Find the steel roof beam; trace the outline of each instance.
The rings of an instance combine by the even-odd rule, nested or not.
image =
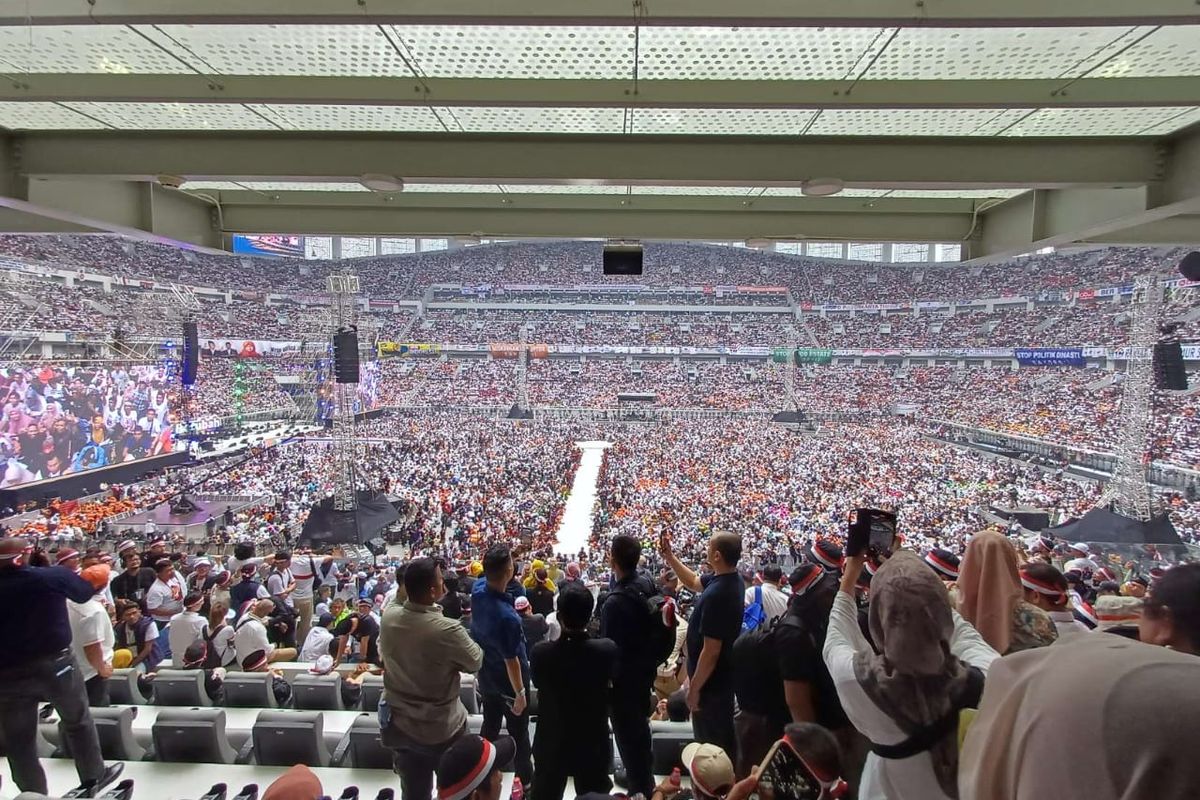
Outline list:
[[[430,78],[421,82],[405,77],[262,76],[221,76],[125,74],[27,74],[0,81],[0,101],[185,102],[407,106],[496,106],[678,108],[1034,108],[1120,106],[1192,106],[1200,96],[1200,76],[1077,79],[931,80],[798,81],[780,80],[641,80],[635,92],[629,80],[602,80]]]
[[[629,0],[590,0],[568,3],[557,0],[523,0],[514,4],[489,0],[235,0],[165,3],[160,0],[39,0],[0,0],[0,25],[177,24],[491,24],[630,25],[634,10]],[[939,0],[811,0],[801,3],[790,0],[655,0],[647,5],[643,24],[714,26],[869,26],[980,27],[1185,24],[1200,23],[1200,7],[1190,0],[976,0],[965,2]]]

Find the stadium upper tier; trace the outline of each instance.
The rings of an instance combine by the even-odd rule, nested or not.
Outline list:
[[[597,287],[623,285],[650,287],[773,287],[789,290],[795,303],[878,303],[899,300],[964,301],[1127,284],[1137,275],[1172,272],[1182,253],[1144,248],[1125,248],[1040,256],[990,265],[895,265],[810,258],[746,249],[693,244],[648,243],[645,247],[645,273],[637,277],[614,277],[601,274],[601,242],[515,242],[422,253],[333,261],[215,255],[107,236],[0,236],[0,254],[66,269],[207,287],[277,293],[311,293],[324,291],[326,275],[357,272],[365,294],[375,297],[421,299],[433,285]]]

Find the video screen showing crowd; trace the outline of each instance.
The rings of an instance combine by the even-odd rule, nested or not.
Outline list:
[[[393,791],[407,800],[589,797],[938,800],[1193,798],[1200,768],[1184,745],[1200,736],[1200,570],[1194,485],[1154,485],[1152,494],[1178,536],[1173,542],[1088,540],[1058,530],[1107,501],[1106,484],[1054,460],[993,453],[954,436],[953,425],[972,423],[1054,441],[1111,442],[1121,391],[1093,366],[1056,385],[1024,368],[823,364],[794,376],[805,400],[845,414],[814,433],[771,423],[780,396],[739,365],[651,363],[637,371],[674,412],[705,396],[707,415],[655,414],[636,422],[560,412],[512,422],[496,412],[512,403],[514,361],[434,355],[363,363],[355,411],[387,409],[355,424],[357,486],[385,496],[399,516],[375,554],[350,543],[313,549],[302,533],[311,509],[339,491],[339,451],[328,430],[22,509],[0,523],[0,604],[0,638],[15,645],[0,668],[0,732],[12,784],[37,796],[71,789],[38,753],[39,714],[48,702],[76,768],[74,796],[164,796],[134,766],[104,755],[92,710],[134,704],[165,706],[180,673],[195,673],[206,704],[234,707],[243,675],[262,675],[264,708],[301,709],[307,680],[328,676],[341,707],[369,717],[395,774]],[[5,488],[163,452],[177,425],[170,381],[161,367],[38,365],[3,369]],[[216,336],[195,394],[206,416],[238,394],[250,411],[292,402],[275,375],[321,375],[321,363],[271,352],[238,353],[237,339]],[[600,407],[631,366],[591,358],[577,365],[545,358],[530,362],[530,398],[541,411]],[[1162,463],[1184,470],[1198,448],[1187,396],[1161,395],[1151,434]],[[303,764],[261,780],[270,799],[335,797],[334,771]],[[211,499],[186,534],[129,519],[192,488]],[[859,413],[881,397],[913,404],[914,414]],[[336,413],[328,368],[314,395],[326,419]],[[581,456],[581,442],[609,444],[597,465]],[[433,318],[429,326],[469,332],[474,324]],[[551,265],[571,249],[536,248]]]

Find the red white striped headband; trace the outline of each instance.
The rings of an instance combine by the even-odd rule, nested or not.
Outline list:
[[[830,570],[840,569],[844,563],[841,560],[837,561],[833,561],[827,557],[815,544],[811,549],[811,554],[815,560]]]
[[[820,580],[824,573],[821,569],[816,569],[798,583],[792,585],[792,592],[793,596],[802,596]]]
[[[956,578],[959,576],[959,568],[939,557],[936,553],[931,552],[926,555],[926,560],[941,571]]]
[[[447,787],[440,788],[438,792],[438,800],[461,800],[466,797],[477,788],[490,773],[496,758],[496,749],[490,741],[484,739],[481,757],[474,767],[459,781]]]
[[[1027,573],[1021,571],[1020,576],[1021,583],[1025,588],[1039,593],[1044,595],[1061,597],[1066,595],[1066,591],[1029,577]]]

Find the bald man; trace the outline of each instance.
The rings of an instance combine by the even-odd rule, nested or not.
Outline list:
[[[86,603],[96,593],[92,585],[69,569],[61,567],[32,568],[25,564],[25,540],[17,538],[0,540],[0,607],[11,613],[0,614],[0,640],[7,644],[6,658],[0,669],[0,732],[6,744],[11,775],[19,790],[47,794],[47,780],[37,756],[38,700],[47,699],[59,714],[84,792],[78,796],[93,796],[119,776],[124,765],[118,763],[106,768],[89,708],[84,679],[71,650],[71,630],[65,600]]]

